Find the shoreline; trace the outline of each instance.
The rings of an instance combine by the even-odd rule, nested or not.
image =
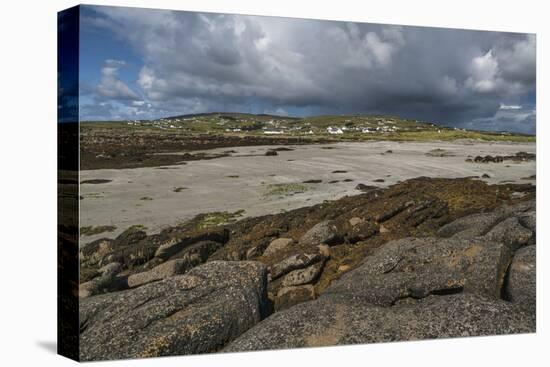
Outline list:
[[[521,179],[535,174],[537,162],[467,163],[467,157],[479,154],[513,154],[524,150],[534,154],[536,144],[506,143],[491,143],[473,144],[441,142],[436,144],[426,142],[406,143],[379,141],[366,143],[349,143],[301,145],[293,146],[291,151],[280,151],[277,156],[264,156],[273,146],[234,147],[228,156],[207,160],[189,162],[185,165],[127,169],[105,169],[82,172],[81,180],[104,180],[110,182],[99,184],[83,184],[81,188],[84,199],[82,212],[88,215],[83,217],[82,226],[114,225],[118,228],[105,236],[115,236],[131,225],[144,225],[152,234],[202,213],[246,210],[241,218],[277,213],[361,193],[354,188],[359,184],[387,187],[400,181],[421,176],[454,178],[489,175],[481,180],[494,184],[504,181],[520,183],[535,182]],[[450,156],[432,157],[425,154],[437,148],[447,151]],[[201,152],[220,153],[228,148],[216,148]],[[97,239],[96,235],[80,237],[87,242]],[[277,191],[272,195],[265,193],[270,191]]]

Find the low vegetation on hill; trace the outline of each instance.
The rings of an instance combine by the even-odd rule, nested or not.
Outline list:
[[[395,117],[362,115],[328,115],[299,118],[293,117],[236,113],[211,113],[207,114],[177,116],[155,120],[141,120],[83,123],[83,131],[87,132],[91,129],[117,128],[143,134],[149,132],[167,132],[179,134],[206,134],[268,136],[307,137],[314,138],[323,137],[335,140],[366,140],[377,139],[400,140],[443,140],[466,139],[520,141],[534,141],[534,136],[504,132],[497,132],[477,131],[446,127],[439,124]]]

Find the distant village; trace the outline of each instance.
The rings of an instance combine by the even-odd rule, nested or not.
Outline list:
[[[202,132],[206,133],[213,132],[238,133],[252,133],[268,135],[311,135],[318,134],[341,135],[349,133],[358,134],[388,134],[395,133],[401,130],[409,130],[438,129],[436,124],[430,123],[402,128],[396,120],[387,118],[357,117],[350,119],[336,119],[332,121],[324,121],[320,124],[313,125],[309,122],[282,118],[260,119],[255,119],[248,116],[240,118],[232,116],[216,115],[167,118],[153,120],[136,120],[128,121],[127,124],[133,126],[152,127],[164,130],[176,129],[185,132]]]

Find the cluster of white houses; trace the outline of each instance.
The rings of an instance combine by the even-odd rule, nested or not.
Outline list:
[[[365,133],[394,132],[400,129],[396,126],[392,126],[382,125],[384,126],[368,127],[334,127],[330,126],[326,128],[327,133],[332,134],[344,134],[345,130],[357,131],[361,131],[361,133]]]
[[[223,116],[216,116],[219,118],[214,122],[228,132],[239,133],[249,129],[238,124],[243,123],[254,123],[253,129],[266,135],[281,135],[289,133],[295,133],[307,135],[315,134],[310,122],[286,125],[286,120],[271,119],[263,122],[255,122],[254,119],[234,118]],[[364,118],[360,118],[355,122],[359,122],[359,126],[353,126],[352,120],[348,119],[344,120],[345,125],[342,127],[342,121],[337,122],[333,125],[326,127],[326,133],[333,135],[339,135],[349,132],[359,132],[364,134],[377,133],[389,133],[396,132],[402,128],[396,126],[396,122],[390,119],[380,119],[375,121]],[[189,127],[181,123],[190,122],[210,122],[199,116],[192,116],[194,117],[165,119],[165,118],[150,121],[142,120],[133,120],[127,121],[127,125],[144,125],[153,126],[162,129],[183,129],[189,132]],[[422,129],[423,127],[417,126],[411,128]],[[428,126],[437,127],[432,122]],[[456,127],[455,130],[461,130]]]

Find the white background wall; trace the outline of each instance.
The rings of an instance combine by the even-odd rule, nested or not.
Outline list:
[[[0,189],[0,366],[65,366],[73,363],[54,354],[56,332],[56,11],[78,4],[73,1],[56,0],[38,1],[9,0],[0,2]],[[405,0],[359,1],[345,0],[329,1],[267,0],[159,0],[109,1],[88,1],[88,3],[281,16],[510,31],[537,33],[538,65],[537,115],[538,181],[538,334],[531,335],[473,338],[286,351],[168,358],[106,363],[101,365],[164,366],[281,366],[314,365],[319,366],[360,365],[485,366],[531,366],[548,365],[549,325],[549,272],[544,264],[550,264],[548,245],[548,184],[548,107],[549,41],[548,10],[544,1],[483,1],[479,0],[441,1]]]

